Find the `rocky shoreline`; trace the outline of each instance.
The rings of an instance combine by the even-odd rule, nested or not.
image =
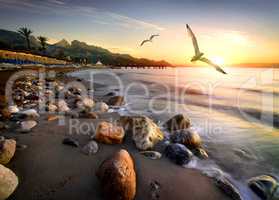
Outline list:
[[[19,79],[14,82],[12,90],[12,98],[15,104],[1,108],[0,172],[0,199],[98,199],[121,199],[125,200],[140,199],[183,199],[187,198],[200,200],[205,199],[243,199],[239,191],[226,177],[218,176],[210,179],[197,170],[182,168],[194,158],[201,159],[207,159],[208,155],[202,144],[202,140],[198,133],[191,126],[191,121],[187,116],[180,114],[174,116],[164,123],[163,130],[151,119],[146,116],[121,116],[117,111],[125,102],[125,98],[111,92],[103,96],[91,96],[98,85],[90,89],[90,83],[83,80],[67,76],[55,77],[47,77],[45,83],[31,76],[27,76]],[[270,176],[260,176],[249,180],[248,184],[258,197],[265,199],[276,199],[278,194],[278,183],[276,179]],[[165,135],[166,130],[169,134]]]

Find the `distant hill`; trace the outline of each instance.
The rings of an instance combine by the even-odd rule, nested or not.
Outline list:
[[[26,42],[24,38],[19,33],[11,31],[0,29],[0,48],[5,48],[19,50],[25,49],[26,45]],[[38,48],[40,45],[36,38],[33,36],[30,37],[31,48]]]
[[[56,43],[55,46],[60,47],[66,48],[70,47],[70,44],[67,40],[63,39],[62,40]]]
[[[64,39],[54,44],[48,44],[45,52],[39,52],[40,43],[33,35],[30,39],[31,45],[31,53],[42,54],[46,56],[54,57],[60,59],[69,59],[74,62],[80,62],[95,63],[99,60],[106,65],[120,66],[121,65],[137,65],[142,66],[146,65],[159,66],[170,66],[172,65],[163,60],[161,61],[157,61],[141,58],[136,58],[131,56],[127,54],[121,54],[113,53],[108,50],[101,47],[85,44],[87,43],[75,40],[70,43]],[[18,33],[13,31],[3,30],[0,29],[0,49],[17,50],[26,50],[26,42],[24,38]]]

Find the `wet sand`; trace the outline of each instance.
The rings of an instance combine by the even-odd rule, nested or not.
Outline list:
[[[3,135],[16,138],[18,143],[28,145],[27,149],[16,152],[15,156],[8,166],[11,169],[19,176],[19,186],[9,199],[21,200],[26,199],[32,200],[33,199],[69,199],[102,199],[101,190],[95,173],[102,161],[110,156],[119,149],[123,148],[129,151],[135,162],[137,177],[137,190],[136,199],[141,200],[150,199],[150,182],[157,181],[161,186],[159,194],[162,200],[172,199],[183,200],[187,199],[196,200],[210,200],[229,199],[214,185],[213,181],[196,170],[188,169],[183,168],[172,163],[165,157],[159,160],[151,160],[139,154],[135,146],[128,136],[121,145],[107,145],[99,144],[99,149],[98,153],[92,156],[83,155],[79,148],[63,145],[62,141],[66,136],[69,137],[68,118],[65,126],[59,126],[57,121],[48,122],[45,117],[41,115],[39,124],[28,134],[17,133],[16,130],[9,131]],[[72,137],[77,138],[82,146],[87,143],[89,139],[89,135],[79,135],[73,134]],[[102,115],[102,119],[107,119],[111,117],[117,120],[118,114],[116,113]],[[95,124],[100,120],[81,119],[81,121],[89,121]]]

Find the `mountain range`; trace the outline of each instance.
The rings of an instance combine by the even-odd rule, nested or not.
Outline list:
[[[113,53],[108,50],[104,48],[92,45],[88,45],[87,43],[74,40],[70,43],[64,39],[54,44],[47,44],[45,52],[40,52],[40,42],[34,36],[30,36],[31,53],[43,55],[60,59],[66,59],[70,60],[74,62],[80,62],[95,63],[100,60],[104,65],[110,65],[114,66],[125,65],[152,66],[171,66],[171,64],[163,60],[157,61],[152,60],[143,58],[136,58],[127,54],[123,54]],[[17,51],[26,51],[26,43],[25,38],[16,32],[2,29],[0,29],[0,49],[12,50]]]

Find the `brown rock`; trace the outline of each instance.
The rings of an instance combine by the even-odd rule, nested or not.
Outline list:
[[[95,138],[97,141],[102,143],[109,144],[121,144],[125,135],[124,129],[122,127],[113,125],[113,124],[106,122],[100,122],[97,127]]]
[[[1,142],[0,147],[0,164],[4,164],[2,165],[8,164],[14,155],[14,154],[16,150],[16,141],[11,139],[7,140],[0,141]]]
[[[122,106],[124,103],[124,97],[122,96],[115,96],[111,97],[108,101],[107,104],[111,106]]]
[[[182,129],[184,130],[179,130],[173,133],[170,138],[173,143],[178,143],[183,144],[190,149],[195,149],[201,147],[202,141],[199,135],[195,130],[191,129]]]
[[[16,188],[18,184],[18,177],[9,169],[0,164],[0,199],[2,200],[6,199],[13,193]]]
[[[171,132],[178,130],[185,129],[189,128],[191,124],[190,119],[184,115],[183,114],[180,114],[176,115],[167,121],[164,126]]]
[[[81,112],[80,115],[81,118],[96,119],[98,119],[99,118],[97,113],[95,112]]]
[[[106,199],[111,200],[111,199],[116,200],[132,200],[135,198],[136,190],[136,175],[134,166],[134,162],[129,154],[126,150],[121,150],[116,153],[113,157],[104,161],[99,168],[96,174],[101,184],[102,191]]]
[[[1,110],[1,114],[4,119],[10,119],[11,117],[11,113],[8,108],[5,108]]]
[[[59,116],[57,115],[49,115],[48,117],[47,115],[47,120],[50,121],[58,120],[59,118]]]

